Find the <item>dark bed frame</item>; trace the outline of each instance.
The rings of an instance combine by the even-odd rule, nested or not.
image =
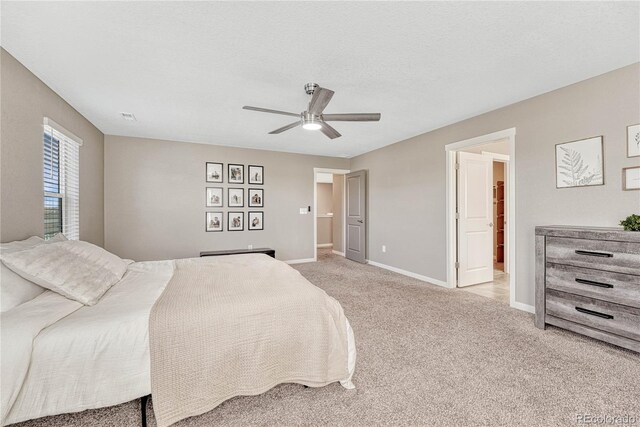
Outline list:
[[[148,400],[150,396],[151,395],[147,395],[140,398],[141,408],[141,423],[142,427],[147,427],[147,414],[146,412]]]
[[[151,395],[147,395],[140,398],[141,412],[141,423],[142,427],[147,427],[147,408],[148,400]],[[308,388],[308,386],[304,385],[304,388]]]

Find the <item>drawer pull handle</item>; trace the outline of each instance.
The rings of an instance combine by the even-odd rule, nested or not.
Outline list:
[[[599,257],[609,258],[613,257],[613,254],[609,253],[590,251],[578,250],[574,250],[576,254],[583,255]]]
[[[589,280],[576,278],[575,281],[578,283],[594,286],[604,288],[613,288],[614,286],[610,284],[593,281]]]
[[[594,311],[586,309],[579,307],[574,307],[577,311],[582,313],[587,314],[605,319],[614,319],[614,316]]]

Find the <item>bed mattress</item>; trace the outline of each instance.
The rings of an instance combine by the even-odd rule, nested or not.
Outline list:
[[[81,308],[41,331],[35,339],[30,367],[20,392],[6,419],[6,425],[38,417],[73,412],[119,404],[150,394],[150,362],[148,338],[148,319],[151,308],[172,276],[173,261],[162,261],[142,262],[131,264],[125,276],[105,294],[98,304]]]

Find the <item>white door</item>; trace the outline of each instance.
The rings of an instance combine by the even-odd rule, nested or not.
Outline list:
[[[458,157],[457,206],[458,210],[458,287],[468,286],[493,280],[493,207],[493,166],[491,157],[478,154],[459,152]]]

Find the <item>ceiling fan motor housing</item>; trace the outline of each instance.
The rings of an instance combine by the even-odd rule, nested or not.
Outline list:
[[[305,86],[305,92],[309,95],[313,95],[314,91],[320,86],[316,83],[307,83]]]

